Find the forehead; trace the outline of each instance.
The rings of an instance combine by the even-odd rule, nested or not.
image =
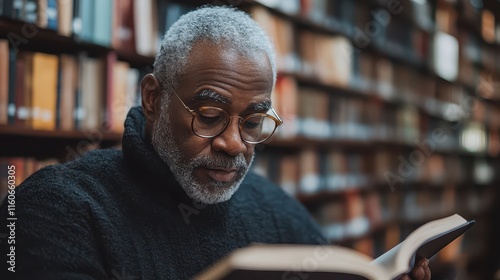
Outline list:
[[[207,85],[220,89],[222,94],[226,91],[234,93],[235,92],[254,94],[271,93],[273,78],[271,65],[269,59],[264,51],[258,51],[248,54],[244,54],[227,44],[218,44],[202,41],[195,44],[190,52],[184,74],[181,80],[181,87],[190,86],[197,88]]]
[[[229,42],[222,41],[218,43],[205,40],[201,40],[194,44],[188,55],[188,63],[187,68],[199,66],[206,63],[223,63],[245,62],[252,63],[259,68],[264,69],[269,68],[269,74],[272,75],[272,72],[270,63],[266,53],[262,50],[249,50],[243,51]]]

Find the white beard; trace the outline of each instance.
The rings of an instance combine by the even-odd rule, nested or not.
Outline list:
[[[180,148],[174,141],[169,117],[167,113],[168,103],[168,99],[164,105],[164,100],[162,99],[161,111],[159,119],[153,124],[152,139],[152,144],[158,155],[169,167],[177,181],[189,197],[198,202],[206,204],[214,204],[224,202],[230,199],[238,189],[247,173],[254,158],[254,154],[249,165],[246,162],[245,158],[242,153],[235,157],[218,154],[214,156],[198,156],[187,160],[183,158]],[[212,180],[204,185],[194,177],[194,169],[198,167],[212,167],[233,168],[238,169],[234,182],[221,182]]]

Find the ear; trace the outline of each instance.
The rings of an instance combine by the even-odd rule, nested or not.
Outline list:
[[[148,122],[153,123],[158,117],[160,113],[161,103],[161,87],[159,82],[154,75],[150,73],[150,74],[145,75],[141,82],[141,88],[142,106],[143,112]]]

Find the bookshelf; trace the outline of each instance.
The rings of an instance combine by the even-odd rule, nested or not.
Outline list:
[[[495,171],[500,169],[500,5],[497,1],[441,0],[424,1],[352,0],[325,1],[321,0],[257,1],[228,1],[251,14],[273,39],[277,49],[279,72],[272,103],[286,122],[269,143],[257,147],[257,157],[252,169],[275,182],[304,205],[319,222],[332,243],[345,245],[374,256],[399,242],[414,228],[428,221],[456,212],[479,223],[468,235],[451,246],[430,264],[437,279],[447,279],[459,274],[466,278],[490,279],[500,265],[488,261],[498,257],[489,244],[500,231],[495,220],[495,205],[500,194],[495,187],[500,181]],[[71,88],[76,102],[65,111],[80,112],[95,103],[100,110],[92,123],[85,123],[79,114],[74,114],[69,125],[61,122],[62,107],[53,107],[52,129],[34,129],[29,121],[5,116],[0,128],[0,146],[9,148],[0,151],[0,166],[13,161],[25,167],[27,175],[45,164],[68,160],[90,149],[104,147],[119,147],[121,138],[119,125],[127,108],[138,102],[138,82],[143,75],[151,71],[157,44],[165,30],[183,13],[207,3],[220,4],[225,1],[183,1],[157,0],[134,6],[134,0],[107,0],[95,7],[92,1],[49,1],[47,9],[54,8],[60,12],[55,26],[51,20],[41,21],[38,15],[30,17],[29,11],[6,14],[4,5],[0,17],[0,55],[8,74],[15,73],[18,63],[30,68],[32,56],[38,53],[56,55],[59,68],[52,71],[60,84],[55,85],[61,93],[64,86]],[[101,23],[107,26],[109,40],[102,40],[101,30],[94,32],[94,19],[81,11],[98,8],[115,21]],[[20,107],[17,92],[20,82],[6,78],[0,102]],[[75,62],[76,68],[64,67],[79,73],[75,85],[62,78],[63,60]],[[87,99],[93,88],[81,88],[81,83],[97,85],[99,93]],[[12,52],[12,34],[20,35],[16,45],[18,52]],[[55,92],[53,97],[62,104],[65,94]],[[24,75],[22,84],[27,92],[30,83]],[[89,74],[93,69],[102,74],[100,78]],[[72,2],[73,9],[56,6]],[[152,43],[148,47],[138,43],[142,39]],[[6,77],[0,68],[0,80]],[[0,114],[8,114],[5,105]],[[75,19],[81,24],[74,30]]]
[[[499,40],[486,42],[481,35],[481,21],[474,23],[462,17],[468,1],[452,4],[441,1],[427,1],[430,20],[421,19],[422,9],[407,1],[401,1],[404,12],[392,15],[384,35],[370,37],[370,43],[357,49],[355,27],[362,28],[375,19],[365,15],[386,7],[389,1],[337,1],[333,2],[305,1],[284,4],[277,1],[257,1],[246,6],[263,25],[277,25],[266,28],[277,45],[278,55],[284,62],[281,69],[276,91],[278,104],[285,103],[279,110],[293,127],[285,127],[263,151],[257,170],[281,185],[307,207],[323,227],[332,242],[349,246],[371,255],[376,255],[408,233],[411,228],[433,219],[457,212],[490,224],[497,193],[495,186],[499,179],[494,173],[499,163],[498,142],[498,93],[481,94],[483,84],[487,76],[492,82],[499,72],[497,67]],[[493,252],[488,252],[487,245],[492,236],[484,227],[473,233],[484,238],[482,249],[475,250],[468,259],[467,245],[452,245],[432,266],[439,279],[451,278],[453,271],[479,279],[491,277],[479,273],[482,261],[486,261]],[[323,73],[311,71],[307,65],[317,65],[321,69],[324,60],[345,61],[345,57],[337,57],[312,44],[321,45],[330,38],[338,46],[347,43],[353,48],[344,52],[351,56],[351,72],[346,80],[329,80]],[[448,73],[433,56],[440,53],[436,41],[449,38],[448,34],[453,37],[452,42],[456,49],[458,73]],[[334,115],[326,116],[317,115],[299,107],[290,111],[290,106],[306,103],[300,98],[303,93],[311,99],[323,91],[323,102],[314,103],[313,108],[318,111],[325,110],[318,104],[331,102],[328,110]],[[301,128],[301,122],[309,117],[319,122],[330,122],[330,134],[315,134]],[[388,184],[385,174],[405,166],[414,170],[393,184]],[[316,170],[302,167],[304,149],[316,151]],[[432,138],[431,131],[442,130],[447,139],[442,143],[434,143],[431,152],[425,154],[425,147]],[[351,17],[351,26],[345,24],[346,18],[335,13],[348,6],[360,15]],[[490,0],[478,11],[487,10],[498,16],[498,4]],[[469,136],[477,132],[480,139],[472,145],[462,141]],[[307,43],[315,50],[316,57],[305,51]],[[477,37],[477,43],[461,33],[470,33]],[[476,52],[487,50],[481,57],[469,49],[472,44]],[[308,13],[307,5],[316,6],[318,11]],[[447,23],[435,18],[436,14],[451,20]],[[341,71],[331,71],[327,76],[347,74]],[[333,155],[333,169],[329,169],[328,156]],[[456,258],[451,256],[461,254],[461,260],[452,265]],[[419,153],[424,154],[425,161],[415,158]],[[360,177],[366,179],[356,182],[351,179]],[[296,102],[286,100],[297,95]],[[408,163],[413,156],[417,164]],[[472,242],[466,237],[464,244]],[[341,113],[342,107],[350,109]],[[279,174],[290,169],[289,174]]]

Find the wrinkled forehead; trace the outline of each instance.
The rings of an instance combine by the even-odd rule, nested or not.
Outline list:
[[[205,68],[213,66],[221,66],[231,68],[242,68],[249,71],[258,71],[261,73],[270,77],[272,82],[273,75],[270,60],[267,54],[264,50],[245,49],[243,50],[225,40],[217,43],[205,40],[202,40],[195,43],[188,54],[187,64],[185,68],[185,73],[201,68]]]

